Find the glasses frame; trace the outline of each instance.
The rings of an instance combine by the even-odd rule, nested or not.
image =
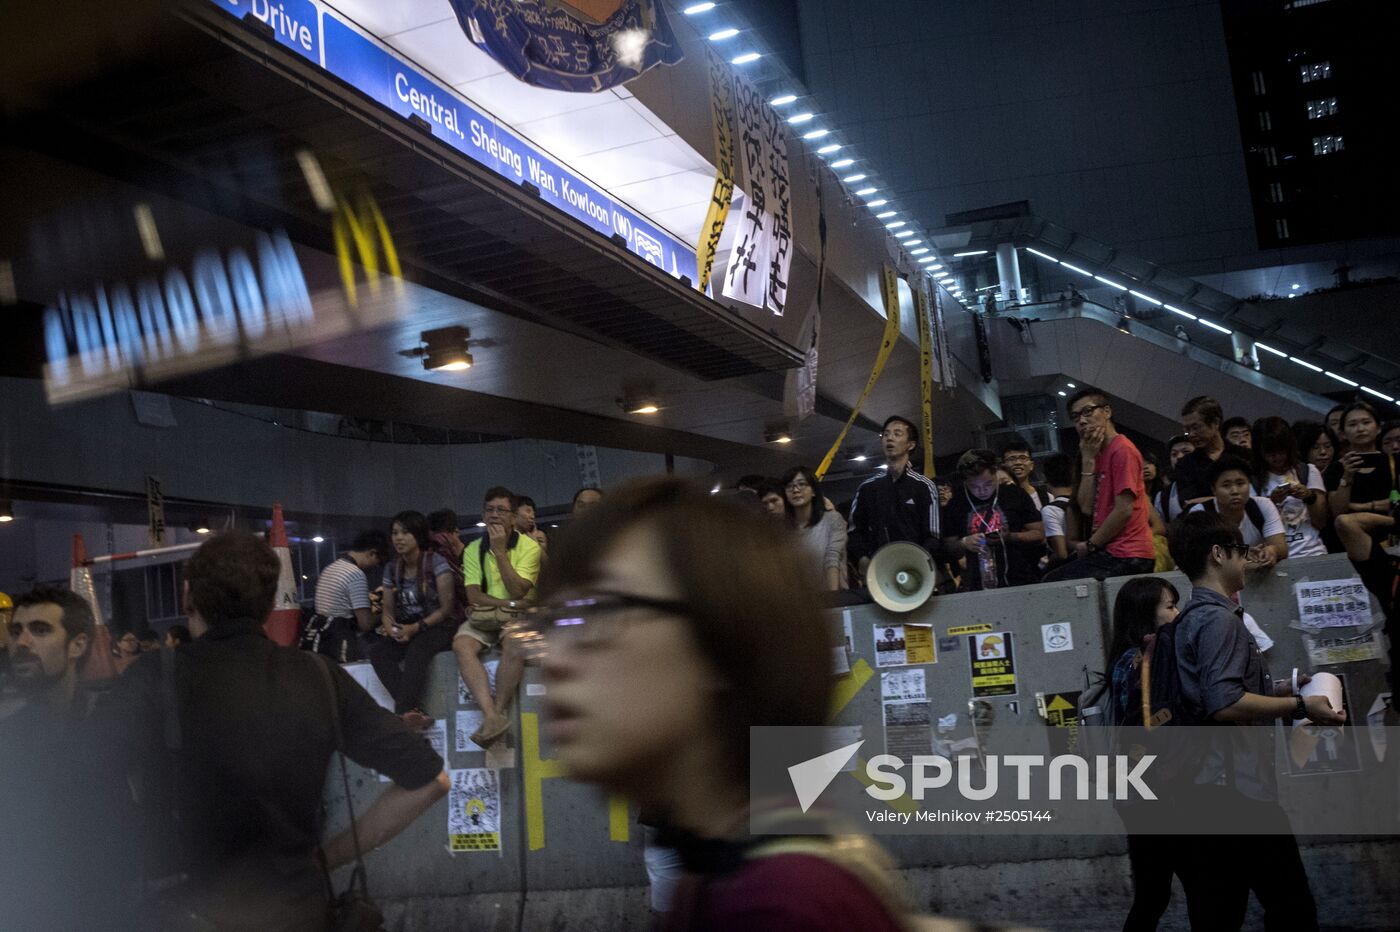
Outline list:
[[[657,598],[622,592],[602,592],[591,596],[562,600],[532,607],[526,610],[523,618],[506,624],[506,633],[517,640],[528,652],[547,647],[550,633],[563,628],[586,627],[594,623],[587,617],[588,613],[610,613],[629,609],[644,608],[673,615],[687,616],[690,612],[689,604],[675,599]]]
[[[1082,406],[1077,412],[1073,411],[1067,411],[1067,415],[1073,423],[1091,416],[1096,411],[1110,407],[1110,405],[1106,402],[1099,404],[1091,404]]]

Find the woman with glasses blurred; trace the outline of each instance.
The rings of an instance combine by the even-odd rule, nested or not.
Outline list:
[[[818,479],[810,467],[800,466],[787,471],[782,480],[788,522],[798,535],[800,549],[807,558],[813,577],[818,578],[826,590],[847,589],[846,574],[846,524],[835,511],[826,510]]]
[[[902,914],[877,847],[861,836],[812,832],[798,851],[789,836],[754,834],[751,827],[777,815],[750,797],[750,727],[825,725],[832,691],[831,640],[814,592],[800,573],[797,547],[782,526],[677,479],[660,478],[624,485],[587,513],[557,543],[541,579],[540,606],[508,632],[542,665],[547,692],[544,727],[568,776],[625,796],[661,823],[661,843],[678,850],[685,868],[665,927],[672,930],[759,928],[896,931]]]

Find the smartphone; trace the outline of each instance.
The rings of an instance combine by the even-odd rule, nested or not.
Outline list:
[[[1371,452],[1358,454],[1362,464],[1358,467],[1358,471],[1364,471],[1369,472],[1370,470],[1384,468],[1385,466],[1385,454],[1380,452]]]

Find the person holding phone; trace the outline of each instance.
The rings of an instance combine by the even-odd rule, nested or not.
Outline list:
[[[1384,540],[1395,527],[1394,504],[1400,497],[1396,458],[1380,451],[1377,447],[1380,431],[1380,421],[1374,408],[1366,402],[1358,401],[1346,407],[1342,415],[1342,427],[1349,448],[1341,458],[1343,473],[1338,489],[1329,495],[1329,504],[1337,518],[1337,533],[1350,559],[1358,563],[1370,559],[1373,542]]]
[[[1324,481],[1318,468],[1301,460],[1296,438],[1289,424],[1281,417],[1266,417],[1256,421],[1252,427],[1255,487],[1277,507],[1284,526],[1289,557],[1324,555],[1328,551],[1321,534],[1328,520],[1328,505]]]

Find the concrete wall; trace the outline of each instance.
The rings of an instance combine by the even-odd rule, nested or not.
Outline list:
[[[506,746],[492,752],[456,751],[451,737],[457,721],[475,710],[473,702],[459,703],[454,659],[445,653],[437,659],[426,710],[446,723],[450,768],[498,768],[502,799],[501,852],[452,853],[446,850],[447,803],[438,804],[403,835],[367,859],[373,892],[388,908],[391,929],[461,926],[488,929],[644,929],[649,924],[640,832],[625,802],[562,778],[537,725],[544,686],[530,669]],[[920,910],[981,920],[1018,921],[1053,930],[1118,929],[1131,901],[1129,872],[1121,836],[882,837]],[[932,624],[937,641],[953,626],[983,623],[1011,633],[1016,649],[1018,694],[986,700],[995,724],[1039,725],[1036,693],[1079,689],[1087,670],[1102,670],[1109,609],[1121,583],[1088,581],[939,597],[909,615],[894,615],[874,606],[852,607],[853,673],[843,680],[836,724],[859,725],[872,746],[883,745],[879,680],[873,650],[874,628],[902,622]],[[1400,856],[1400,844],[1391,838],[1324,839],[1305,846],[1304,857],[1324,922],[1330,927],[1390,929],[1400,911],[1400,876],[1381,866]],[[1349,577],[1344,556],[1284,562],[1266,577],[1252,579],[1243,602],[1277,643],[1268,657],[1277,674],[1307,663],[1299,633],[1288,627],[1297,614],[1291,585],[1299,580]],[[971,685],[965,637],[954,649],[940,649],[937,663],[924,666],[932,713],[967,718]],[[1328,668],[1350,674],[1353,707],[1368,706],[1381,681],[1379,660]],[[1073,632],[1074,650],[1052,653],[1042,651],[1041,624],[1067,623]],[[356,772],[355,801],[362,810],[382,787],[371,774]],[[333,825],[346,821],[337,772],[326,797]],[[1186,928],[1182,896],[1178,893],[1162,928]]]

